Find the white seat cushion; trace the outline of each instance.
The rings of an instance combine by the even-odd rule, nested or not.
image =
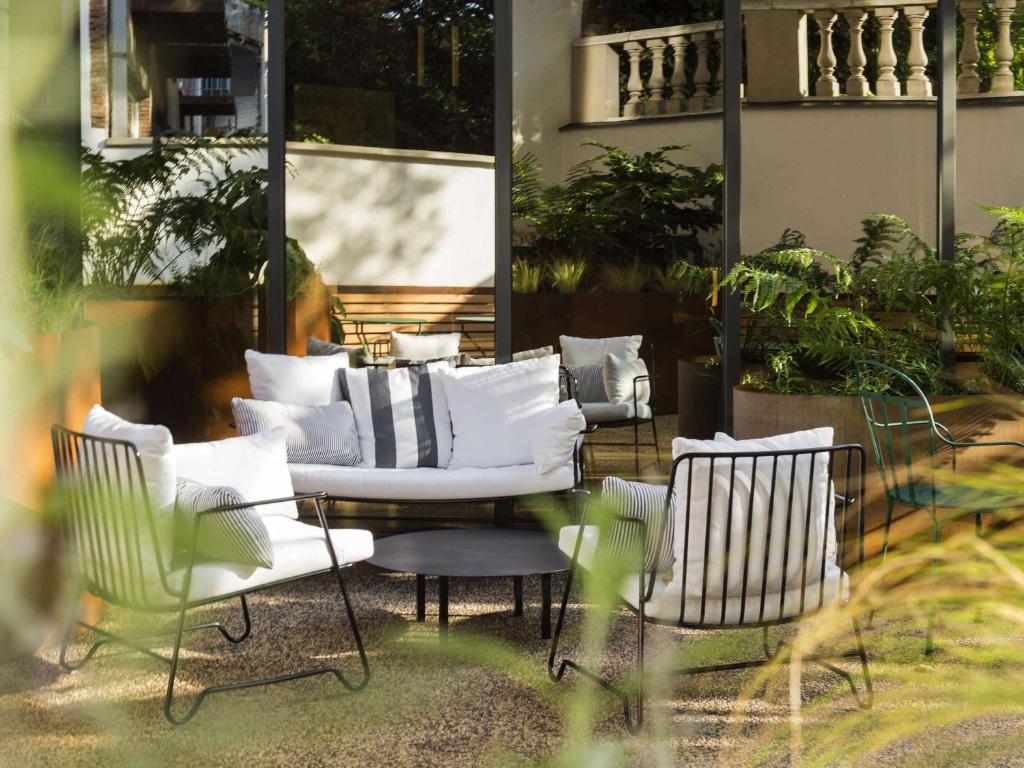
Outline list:
[[[678,589],[665,579],[657,578],[651,600],[645,603],[646,617],[669,622],[679,622],[682,615],[686,623],[712,626],[741,624],[742,595],[726,597],[724,622],[722,616],[721,587],[709,588],[704,607],[704,618],[701,622],[701,599],[699,595],[688,595],[682,607]],[[793,617],[819,609],[839,599],[846,602],[849,592],[849,576],[831,563],[826,570],[824,582],[809,583],[803,590],[799,586],[787,589],[784,594],[777,591],[765,593],[763,621],[771,621]],[[595,565],[594,560],[599,537],[598,526],[585,526],[577,564],[590,571]],[[619,596],[634,608],[638,608],[640,600],[640,575],[629,575],[619,587]],[[572,557],[580,526],[562,527],[559,537],[559,548],[567,557]],[[747,594],[742,624],[758,623],[760,617],[761,595]],[[805,599],[801,612],[801,590]]]
[[[234,563],[216,562],[199,563],[194,566],[189,592],[189,602],[198,602],[254,589],[283,580],[328,570],[332,565],[320,525],[305,523],[280,514],[261,518],[270,534],[274,564],[272,568],[262,568]],[[372,533],[358,529],[331,529],[330,534],[339,565],[349,564],[365,560],[373,555],[374,547]],[[159,589],[150,589],[149,594],[158,606],[171,608],[178,604],[178,598]],[[184,585],[185,569],[180,567],[169,574],[169,584],[179,590]]]
[[[530,464],[491,468],[476,468],[444,469],[434,468],[394,469],[298,464],[289,465],[293,485],[298,493],[325,491],[328,495],[341,498],[377,500],[415,501],[497,498],[563,491],[572,488],[574,483],[573,465],[569,463],[555,471],[542,475]]]
[[[634,410],[632,402],[614,403],[609,402],[599,403],[589,403],[583,402],[581,406],[584,417],[588,424],[598,424],[632,419],[634,415]],[[645,403],[640,403],[637,409],[640,419],[651,419],[651,407]]]

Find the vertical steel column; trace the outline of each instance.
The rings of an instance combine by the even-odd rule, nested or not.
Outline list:
[[[739,260],[741,231],[741,105],[742,51],[742,19],[741,0],[724,0],[723,65],[723,158],[725,171],[723,214],[722,276],[726,275]],[[723,393],[722,398],[725,431],[731,434],[733,423],[732,389],[740,380],[740,311],[739,296],[721,287],[719,300],[722,311],[722,355],[721,366]]]
[[[286,353],[286,309],[287,305],[285,181],[285,0],[268,0],[268,157],[268,189],[267,194],[268,216],[268,261],[265,286],[268,351],[274,353]]]
[[[512,0],[495,0],[494,7],[494,144],[495,166],[495,264],[494,290],[495,294],[495,354],[498,362],[510,361],[512,352],[512,278],[511,274],[512,256],[512,63]]]
[[[938,208],[937,213],[937,241],[939,258],[945,260],[953,259],[955,244],[956,154],[956,108],[957,104],[956,87],[956,25],[957,19],[956,0],[938,0],[937,36],[938,48],[937,74],[938,84],[937,171]]]

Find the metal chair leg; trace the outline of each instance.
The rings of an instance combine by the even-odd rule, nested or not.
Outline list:
[[[928,612],[925,649],[924,653],[928,656],[933,655],[935,650],[934,641],[934,634],[935,612],[933,608],[929,605]],[[931,512],[933,531],[933,538],[935,545],[941,544],[941,529],[936,512],[933,508]],[[932,560],[931,569],[933,581],[937,580],[938,576],[939,561],[937,558]]]
[[[852,694],[859,708],[863,710],[871,709],[873,705],[873,685],[869,669],[867,656],[861,630],[858,621],[855,617],[852,621],[857,643],[857,652],[856,657],[860,660],[865,689],[865,695],[863,699],[858,691],[855,679],[851,673],[822,658],[813,659],[818,665],[832,672],[845,680],[849,686]]]
[[[883,531],[883,544],[881,556],[881,561],[883,565],[887,558],[887,554],[889,549],[890,533],[894,508],[894,503],[891,499],[887,499],[887,510],[884,522]],[[867,624],[868,630],[872,628],[876,611],[873,609],[868,614]]]
[[[657,465],[660,469],[661,465],[660,454],[655,415],[652,410],[652,415],[651,422],[654,444],[656,460]]]

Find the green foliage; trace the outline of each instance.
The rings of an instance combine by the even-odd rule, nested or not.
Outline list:
[[[722,282],[738,293],[749,316],[742,341],[746,361],[763,364],[768,377],[760,386],[782,392],[855,393],[854,364],[859,359],[874,358],[906,373],[928,393],[958,392],[965,385],[951,377],[950,353],[978,357],[984,379],[969,384],[1024,392],[1024,324],[1017,309],[1024,300],[1024,209],[989,209],[999,221],[989,237],[958,235],[956,252],[950,260],[943,260],[897,216],[873,215],[862,221],[862,235],[848,265],[804,246],[802,238],[788,232],[780,244],[743,259]]]
[[[685,261],[680,260],[663,267],[654,267],[653,272],[655,284],[659,292],[677,294],[681,296],[710,296],[713,282],[711,267],[697,266]]]
[[[535,223],[542,210],[543,192],[543,185],[541,175],[541,166],[537,157],[532,152],[522,152],[518,146],[513,152],[512,167],[512,219],[529,223]]]
[[[554,257],[548,265],[548,273],[552,286],[557,292],[566,294],[579,292],[589,267],[589,263],[586,258],[577,256],[569,256],[565,257]]]
[[[609,263],[601,264],[601,287],[613,293],[640,293],[646,288],[650,281],[652,273],[650,267],[635,257],[634,260],[624,265]]]
[[[539,265],[534,264],[524,258],[515,258],[512,265],[512,273],[513,291],[517,293],[537,293],[540,289],[545,270]]]

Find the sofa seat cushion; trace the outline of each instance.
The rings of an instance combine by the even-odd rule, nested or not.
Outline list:
[[[199,562],[193,568],[189,594],[189,602],[202,602],[222,596],[256,589],[280,581],[328,570],[332,565],[320,524],[309,524],[280,514],[262,517],[270,536],[273,553],[273,568],[264,568],[225,562]],[[369,531],[357,529],[331,529],[330,534],[339,565],[359,562],[372,556],[374,549],[373,537]],[[179,598],[158,589],[150,589],[147,594],[161,607],[172,608],[177,607]],[[184,567],[169,572],[168,581],[176,591],[184,586],[185,571]]]
[[[747,594],[745,604],[742,595],[726,597],[724,622],[722,616],[721,587],[709,587],[701,622],[701,595],[688,595],[682,607],[678,588],[664,578],[657,578],[651,599],[644,604],[646,617],[669,622],[680,622],[681,613],[687,624],[701,624],[714,626],[758,623],[762,596]],[[784,592],[770,591],[764,595],[764,621],[775,621],[812,612],[837,600],[847,601],[849,593],[849,576],[831,563],[827,568],[824,582],[809,584],[802,590],[799,585]],[[599,566],[595,562],[599,537],[598,526],[585,526],[577,563],[587,571]],[[641,590],[640,575],[636,574],[625,577],[619,588],[619,596],[635,609],[639,606]],[[561,551],[571,559],[581,526],[564,526],[560,531],[558,544]],[[801,611],[801,592],[803,592],[803,611]]]
[[[516,465],[492,468],[472,468],[444,469],[434,468],[394,469],[298,464],[288,466],[296,493],[325,491],[329,496],[352,499],[410,501],[431,501],[511,497],[567,490],[574,486],[573,464],[568,464],[542,476],[533,464]]]
[[[581,406],[584,417],[588,424],[598,424],[632,419],[634,415],[634,408],[632,402],[614,403],[609,402],[597,403],[582,402]],[[641,402],[637,408],[640,419],[650,419],[652,414],[650,405]]]

